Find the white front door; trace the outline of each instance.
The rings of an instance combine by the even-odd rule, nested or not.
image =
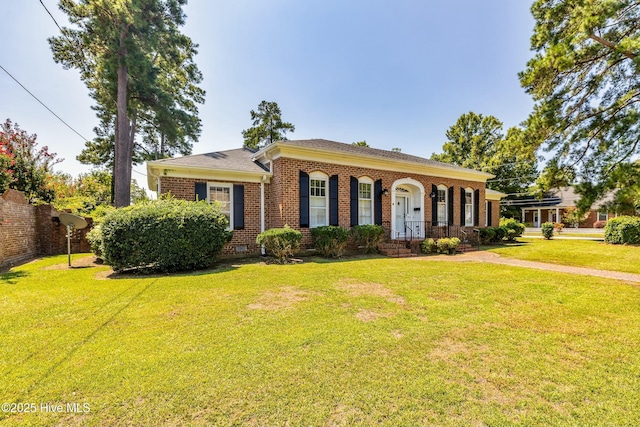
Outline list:
[[[538,211],[533,211],[533,227],[538,228],[540,227],[539,217],[538,215]]]
[[[407,218],[408,210],[408,197],[404,195],[396,195],[395,217],[395,221],[394,228],[398,237],[405,237],[405,222]]]

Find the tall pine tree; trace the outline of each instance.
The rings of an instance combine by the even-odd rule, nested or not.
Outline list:
[[[97,152],[82,153],[95,161],[113,160],[115,206],[127,206],[130,202],[130,188],[133,154],[146,151],[140,149],[146,143],[165,151],[154,154],[162,156],[172,153],[172,149],[184,153],[190,152],[191,143],[196,140],[200,132],[197,104],[204,102],[204,91],[197,86],[203,78],[193,59],[197,51],[190,38],[180,33],[179,28],[186,20],[182,9],[187,0],[112,0],[108,2],[97,0],[60,0],[60,7],[68,16],[75,28],[62,28],[62,35],[50,39],[54,59],[65,67],[78,69],[95,102],[102,124],[98,131],[98,138],[87,146]],[[141,143],[136,141],[136,135],[142,129],[144,136]],[[108,152],[113,140],[113,153]]]

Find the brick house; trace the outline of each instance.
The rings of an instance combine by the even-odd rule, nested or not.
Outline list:
[[[499,221],[499,201],[504,194],[486,189],[486,181],[494,175],[402,153],[319,139],[278,141],[257,151],[244,148],[147,162],[148,186],[159,194],[170,193],[180,199],[218,201],[234,232],[233,239],[224,250],[226,254],[257,254],[256,236],[263,230],[287,225],[303,232],[303,246],[311,245],[310,228],[325,225],[337,225],[348,228],[358,224],[378,224],[385,228],[388,238],[419,240],[438,232],[497,225]]]
[[[522,207],[522,222],[534,228],[539,228],[543,222],[563,222],[563,216],[567,210],[576,208],[576,202],[580,199],[580,195],[574,192],[574,188],[570,186],[554,190],[548,194],[541,200],[533,200],[524,202],[519,205]],[[589,212],[585,214],[584,218],[578,225],[579,228],[590,228],[595,226],[593,225],[599,222],[600,226],[609,219],[618,216],[616,212],[609,212],[605,205],[613,200],[613,194],[609,193],[602,199],[597,201]]]

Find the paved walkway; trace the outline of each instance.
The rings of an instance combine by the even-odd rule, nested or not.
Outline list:
[[[640,274],[637,274],[578,267],[522,260],[510,258],[505,258],[495,253],[484,251],[477,251],[453,256],[444,255],[416,258],[424,260],[456,261],[459,262],[471,261],[514,266],[566,273],[583,275],[615,279],[629,282],[640,283]]]

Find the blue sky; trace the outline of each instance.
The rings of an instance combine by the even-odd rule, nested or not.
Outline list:
[[[207,91],[206,102],[199,108],[203,134],[192,150],[200,153],[241,147],[241,131],[251,126],[249,112],[263,100],[278,102],[285,120],[295,124],[296,131],[288,135],[289,139],[324,138],[348,143],[365,139],[373,147],[385,149],[399,147],[406,153],[427,157],[442,150],[446,131],[460,115],[470,111],[500,118],[506,129],[525,120],[534,103],[520,87],[517,74],[531,57],[530,40],[534,23],[529,11],[531,2],[512,0],[393,0],[304,0],[191,0],[185,9],[188,21],[183,31],[199,44],[196,60],[205,77],[201,86]],[[92,140],[97,122],[87,90],[75,70],[66,70],[54,62],[46,39],[60,32],[38,0],[4,1],[0,41],[2,45],[1,65],[84,137]],[[10,118],[28,132],[38,134],[38,142],[66,159],[55,168],[76,175],[91,169],[74,160],[84,146],[83,139],[65,126],[0,69],[0,120]],[[68,25],[55,0],[42,0],[62,27]],[[145,165],[137,165],[133,177],[144,185]]]

